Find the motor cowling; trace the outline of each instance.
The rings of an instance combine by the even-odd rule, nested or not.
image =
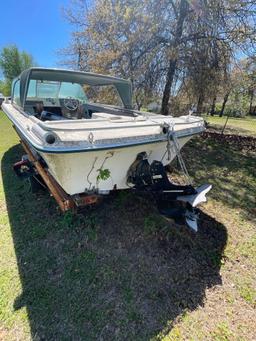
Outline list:
[[[152,182],[150,169],[150,165],[148,161],[146,152],[142,152],[137,155],[137,156],[135,160],[130,167],[127,174],[127,184],[131,186],[133,186],[133,185],[137,188],[142,188],[148,185],[152,185]]]

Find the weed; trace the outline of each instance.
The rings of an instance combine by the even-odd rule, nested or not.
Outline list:
[[[152,214],[144,218],[144,232],[148,235],[154,234],[163,229],[165,225],[163,223],[163,219],[161,216],[154,214]]]
[[[246,281],[240,281],[240,282],[238,286],[238,291],[240,295],[246,302],[250,304],[254,307],[256,307],[256,290],[250,282],[245,280]]]
[[[98,170],[99,174],[97,176],[97,182],[101,180],[105,181],[105,180],[109,179],[110,175],[111,174],[109,169],[100,169]]]
[[[225,322],[220,322],[216,327],[216,329],[210,334],[213,336],[213,340],[216,341],[230,341],[231,337],[234,337],[234,335],[232,331],[230,329],[227,323]]]

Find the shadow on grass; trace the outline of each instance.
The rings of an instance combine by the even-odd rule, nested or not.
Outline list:
[[[256,151],[238,150],[238,146],[232,146],[224,142],[215,141],[214,138],[208,138],[202,142],[201,138],[195,138],[192,143],[187,144],[184,148],[184,153],[186,157],[186,162],[189,167],[189,172],[194,178],[196,182],[201,183],[207,182],[213,184],[213,189],[210,193],[210,197],[222,202],[227,207],[242,209],[245,217],[250,220],[255,216],[255,198],[256,188],[255,167]]]
[[[201,228],[195,235],[184,227],[177,227],[162,219],[157,213],[150,200],[131,194],[122,193],[105,201],[101,207],[84,215],[73,216],[69,214],[62,215],[56,209],[56,204],[47,193],[32,195],[22,181],[16,178],[11,169],[12,163],[18,160],[22,152],[18,145],[5,152],[2,162],[2,174],[9,217],[23,291],[14,303],[15,311],[26,305],[29,318],[32,340],[142,340],[157,339],[158,333],[170,331],[175,318],[204,304],[205,289],[222,283],[219,273],[223,251],[227,240],[226,228],[209,216],[203,214]]]

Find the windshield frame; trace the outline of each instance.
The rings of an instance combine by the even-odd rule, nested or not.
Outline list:
[[[115,86],[122,101],[124,108],[132,109],[132,86],[130,81],[124,79],[111,76],[87,72],[71,70],[57,69],[53,69],[36,67],[32,67],[22,72],[19,77],[21,81],[20,96],[21,102],[20,106],[24,109],[25,104],[27,95],[28,88],[28,84],[30,79],[41,80],[49,80],[76,83],[80,84],[82,87],[84,84],[93,85],[106,85],[110,84]]]

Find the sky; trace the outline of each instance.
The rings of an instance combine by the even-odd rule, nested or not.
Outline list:
[[[58,62],[60,59],[57,54],[57,50],[67,46],[70,39],[73,27],[65,21],[62,12],[62,8],[68,5],[71,1],[67,0],[12,0],[1,1],[1,18],[0,23],[1,27],[0,42],[0,49],[7,45],[16,44],[19,50],[24,50],[33,56],[38,66],[47,67],[59,67]]]

